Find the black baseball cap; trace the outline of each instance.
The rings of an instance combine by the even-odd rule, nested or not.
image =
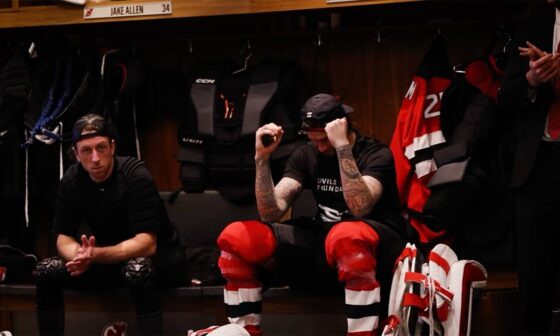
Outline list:
[[[336,119],[343,118],[355,110],[351,107],[341,103],[339,97],[324,93],[320,93],[311,97],[306,101],[301,110],[302,116],[302,120],[301,130],[304,131],[323,130],[326,124]]]
[[[107,136],[110,140],[114,139],[114,132],[112,127],[102,116],[95,114],[88,114],[83,116],[75,122],[72,132],[72,142],[74,145],[78,142],[84,139],[99,136]]]

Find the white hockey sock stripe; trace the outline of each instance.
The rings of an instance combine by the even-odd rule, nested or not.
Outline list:
[[[230,322],[243,326],[250,325],[260,325],[262,309],[262,287],[255,288],[240,288],[237,290],[230,290],[224,289],[224,301],[226,308],[226,313]]]
[[[262,287],[258,287],[256,288],[240,288],[237,290],[230,290],[224,289],[224,300],[226,304],[231,305],[238,305],[245,302],[258,302],[262,301]]]
[[[379,316],[369,316],[367,317],[359,318],[357,319],[347,318],[348,330],[348,334],[363,332],[373,332],[378,326],[379,321]]]
[[[369,305],[380,301],[380,287],[378,287],[373,290],[365,290],[361,291],[355,290],[345,289],[345,296],[346,304],[355,305]]]
[[[380,286],[372,290],[362,290],[362,291],[346,289],[345,291],[346,309],[348,329],[348,333],[361,332],[370,332],[378,328],[380,303]]]

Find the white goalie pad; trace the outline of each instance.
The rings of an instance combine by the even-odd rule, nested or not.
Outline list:
[[[431,251],[428,259],[429,263],[428,271],[429,277],[438,282],[446,287],[448,276],[452,265],[458,261],[458,258],[454,251],[448,246],[444,244],[437,244]],[[439,291],[435,296],[435,307],[437,318],[440,322],[446,321],[450,308],[450,304],[453,297],[448,295],[443,291]]]
[[[459,260],[454,251],[448,246],[444,244],[439,244],[430,251],[427,263],[422,264],[418,261],[421,257],[413,244],[407,244],[397,261],[393,276],[389,305],[388,318],[383,329],[382,335],[389,336],[413,335],[425,332],[428,327],[430,335],[459,336],[470,335],[472,295],[472,288],[482,287],[486,286],[487,272],[481,264],[472,260]]]
[[[452,302],[454,296],[452,292],[448,290],[447,281],[452,264],[456,263],[458,259],[454,251],[448,246],[444,244],[437,244],[430,252],[428,258],[428,263],[423,265],[422,269],[422,273],[409,273],[405,275],[405,282],[412,282],[417,283],[420,287],[419,294],[406,295],[403,304],[406,306],[415,307],[418,311],[420,326],[426,325],[430,332],[440,335],[444,333],[442,324],[447,318]]]
[[[410,316],[410,310],[404,309],[403,304],[404,293],[412,293],[413,289],[411,285],[405,282],[405,274],[416,270],[417,266],[417,250],[414,244],[407,243],[400,256],[397,258],[393,274],[388,307],[388,317],[382,332],[382,336],[395,336],[408,334],[408,326],[405,326]]]
[[[446,321],[443,322],[446,336],[466,336],[470,335],[471,320],[473,291],[474,288],[482,288],[486,286],[487,276],[487,272],[483,265],[476,261],[472,260],[460,260],[452,265],[448,277],[448,287],[450,291],[454,293],[453,303]]]

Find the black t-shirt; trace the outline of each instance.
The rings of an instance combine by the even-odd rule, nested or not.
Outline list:
[[[316,219],[326,222],[337,222],[342,219],[354,217],[349,211],[344,198],[337,155],[330,156],[321,154],[312,143],[307,143],[296,150],[289,159],[285,168],[284,177],[292,178],[301,183],[303,188],[312,189],[318,206],[316,215]],[[396,178],[393,159],[390,149],[384,144],[375,139],[358,135],[352,151],[359,170],[363,176],[368,175],[380,181],[383,186],[383,192],[381,198],[366,218],[374,220],[397,227],[402,227],[402,218],[399,213],[399,205],[396,182]]]
[[[166,210],[151,176],[143,162],[131,157],[115,157],[115,162],[112,173],[108,180],[100,183],[93,182],[80,163],[73,164],[66,172],[59,185],[54,223],[55,232],[75,237],[82,221],[88,225],[96,239],[96,244],[100,246],[111,246],[133,237],[138,233],[147,232],[156,234],[158,238],[158,249],[181,243],[176,229],[169,219]]]

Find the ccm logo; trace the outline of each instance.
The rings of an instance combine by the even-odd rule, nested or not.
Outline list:
[[[215,83],[215,79],[209,79],[199,78],[195,80],[195,83],[200,84],[213,84]]]
[[[182,138],[182,142],[184,143],[199,144],[203,144],[203,140],[190,138]]]

